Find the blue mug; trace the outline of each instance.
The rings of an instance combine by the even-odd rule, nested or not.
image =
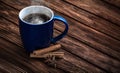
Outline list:
[[[61,39],[67,34],[68,30],[68,24],[66,20],[62,17],[60,16],[54,15],[53,11],[49,8],[44,6],[29,6],[24,8],[20,11],[19,16],[19,26],[21,38],[24,47],[27,52],[32,52],[37,49],[40,49],[50,46],[51,43],[54,43]],[[50,17],[51,18],[47,21],[42,23],[37,24],[39,23],[30,23],[24,20],[24,18],[28,15],[33,13],[39,13],[44,14]],[[54,21],[57,21],[55,20],[60,21],[64,23],[66,28],[65,29],[62,34],[58,35],[57,37],[53,38],[53,29]]]

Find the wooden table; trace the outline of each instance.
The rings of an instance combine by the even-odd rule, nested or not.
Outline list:
[[[0,0],[0,73],[120,73],[120,0],[115,0],[119,2],[114,2],[114,0],[45,0],[47,6],[54,10],[55,13],[60,15],[67,19],[69,23],[69,31],[66,37],[59,41],[58,43],[62,44],[62,46],[61,51],[65,52],[65,54],[64,58],[55,62],[56,66],[56,69],[53,64],[49,64],[40,59],[33,59],[29,57],[26,53],[24,48],[23,48],[19,33],[18,14],[21,9],[31,4],[29,0]],[[59,22],[55,22],[54,35],[55,36],[59,34],[64,30],[64,26]]]

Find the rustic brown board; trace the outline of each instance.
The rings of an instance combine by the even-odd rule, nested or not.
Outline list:
[[[56,69],[52,68],[51,68],[47,65],[49,65],[38,59],[29,59],[22,46],[20,39],[19,31],[18,26],[18,18],[17,20],[19,10],[24,7],[28,5],[29,5],[29,1],[24,1],[18,0],[15,2],[5,0],[3,4],[1,4],[0,8],[2,9],[0,12],[1,16],[0,21],[0,34],[1,32],[0,39],[0,48],[2,49],[1,54],[1,59],[0,65],[1,63],[0,70],[3,72],[9,72],[7,71],[13,72],[15,71],[19,73],[20,72],[40,72],[40,71],[44,73],[62,73],[66,72],[73,73],[88,73],[86,72],[99,73],[109,72],[118,73],[120,70],[120,57],[119,59],[120,53],[120,48],[119,43],[120,45],[119,36],[119,27],[118,27],[112,23],[87,12],[81,9],[81,13],[80,13],[74,10],[76,6],[70,5],[70,4],[63,1],[58,0],[54,2],[49,3],[49,5],[56,13],[60,14],[65,17],[68,21],[70,25],[70,28],[67,36],[59,42],[63,45],[63,47],[60,51],[64,51],[66,55],[65,55],[64,59],[61,60],[56,63],[57,67]],[[57,22],[56,21],[55,30],[55,35],[57,35],[62,32],[64,27],[61,23]],[[95,17],[94,21],[97,25],[96,26],[91,24],[93,26],[88,26],[88,25],[91,21],[92,20],[86,16],[88,15]],[[97,26],[98,24],[103,27],[102,23],[103,24],[107,27],[109,25],[105,25],[104,22],[110,24],[110,28],[98,28]],[[6,68],[13,67],[8,70],[9,71],[5,70],[7,64],[10,65]],[[68,8],[62,8],[61,9],[63,2],[65,7],[69,7]],[[70,15],[75,15],[75,17],[74,18]],[[65,10],[69,12],[61,11]],[[21,65],[21,63],[23,65],[23,69]],[[57,3],[59,5],[54,5]],[[97,21],[100,19],[102,21]],[[113,29],[117,29],[113,31],[112,32]],[[14,7],[12,6],[14,3]],[[80,20],[77,18],[81,18]],[[94,28],[97,27],[97,29]],[[20,58],[20,60],[17,59]],[[17,65],[15,64],[18,63]]]
[[[101,18],[87,12],[78,8],[67,3],[62,1],[57,0],[56,2],[53,2],[49,0],[49,2],[47,2],[48,6],[53,9],[57,10],[57,12],[61,12],[69,16],[70,17],[71,17],[80,22],[84,23],[84,25],[88,26],[96,30],[106,34],[107,35],[108,35],[118,40],[120,40],[120,34],[118,34],[120,31],[120,27],[119,27],[115,25],[111,25],[113,24]],[[26,6],[24,4],[20,7],[17,5],[13,3],[13,4],[17,6],[14,7],[19,8],[20,8],[20,9]],[[6,1],[7,4],[11,5],[11,2],[7,1],[9,2]],[[30,3],[26,1],[27,6],[28,5],[30,5]],[[22,3],[26,3],[22,1],[20,1],[22,5]],[[58,7],[60,7],[64,8],[62,9]],[[56,4],[57,2],[57,6]],[[63,4],[65,5],[62,5]]]
[[[85,26],[79,23],[75,22],[77,23],[74,23],[77,25],[73,25],[72,25],[74,21],[75,20],[70,21],[72,20],[69,20],[70,24],[70,29],[68,33],[69,36],[76,38],[76,40],[82,41],[84,43],[92,47],[93,48],[108,54],[113,56],[120,60],[119,55],[120,57],[119,50],[119,44],[120,42],[118,41],[115,42],[114,43],[115,44],[117,42],[118,43],[117,47],[118,45],[118,48],[115,48],[116,46],[113,48],[112,49],[113,46],[113,42],[114,41],[116,41],[114,40],[112,40],[112,39],[108,37],[103,35],[103,34],[91,29],[84,27]],[[64,29],[63,26],[57,25],[55,25],[57,29],[61,30],[62,31]],[[112,46],[111,48],[108,46]],[[79,24],[81,25],[77,26]],[[99,42],[100,40],[101,42],[102,43]],[[106,41],[106,46],[105,44]],[[73,32],[75,33],[72,33]],[[100,36],[97,36],[98,35]],[[107,45],[108,44],[110,45]]]
[[[115,40],[111,41],[111,42],[115,43],[117,41],[113,42]],[[69,21],[70,23],[70,24],[74,22]],[[77,24],[79,23],[75,23],[73,24]],[[106,39],[110,40],[108,38],[108,37]],[[119,44],[118,42],[118,46],[119,48]],[[82,25],[78,26],[81,27],[81,26]],[[89,27],[84,27],[87,28]],[[16,14],[15,16],[17,16]]]
[[[13,41],[14,43],[14,40],[9,40],[9,38],[7,38],[11,36],[9,35],[10,36],[6,36],[6,38],[4,35],[6,34],[3,35],[1,35],[5,37],[3,37],[4,38],[5,38],[10,41]],[[4,21],[1,23],[6,24],[4,22],[8,22],[4,20],[1,20]],[[10,29],[14,31],[16,30],[12,29]],[[13,37],[15,38],[14,35]],[[11,23],[9,23],[9,24],[10,24]],[[12,25],[13,25],[13,24],[12,23]],[[15,26],[15,25],[14,24],[14,26]],[[19,41],[19,40],[18,39],[18,41]],[[62,67],[62,66],[61,65],[61,67]],[[95,71],[95,70],[94,69],[94,71]],[[7,23],[7,24],[8,24],[8,23]]]
[[[102,37],[102,36],[106,37],[105,40],[109,40],[108,43],[111,43],[112,42],[114,43],[118,41],[113,42],[114,40],[113,41],[109,42],[111,38],[110,39],[108,39],[109,37],[107,37],[103,35],[100,33],[102,36],[98,36],[98,37]],[[73,22],[69,21],[70,22],[70,25],[72,25]],[[83,38],[82,39],[88,39],[83,36]],[[82,27],[82,24],[81,23],[79,27]],[[98,38],[98,40],[97,40],[98,41],[98,40],[102,40],[100,38]],[[117,51],[119,51],[119,49],[116,48]],[[79,23],[74,23],[74,24],[79,24]],[[119,43],[118,43],[118,48],[119,48]],[[103,43],[105,41],[103,40],[103,42],[100,42]],[[93,30],[91,32],[95,32]],[[80,38],[82,35],[80,34]],[[99,48],[100,46],[96,47]],[[85,28],[88,28],[88,27],[85,27]],[[90,41],[91,43],[94,43]],[[98,31],[97,33],[99,33]],[[72,34],[72,36],[74,35]],[[116,47],[116,45],[114,45]],[[74,27],[74,26],[71,26]],[[91,35],[94,36],[94,35]],[[106,52],[107,52],[107,49]],[[74,21],[75,22],[75,21]],[[81,28],[80,28],[81,29]],[[63,29],[62,29],[63,30]],[[79,29],[78,29],[79,30]],[[85,29],[84,29],[85,30]],[[91,29],[90,29],[91,30]],[[84,32],[83,33],[84,33]],[[78,36],[79,37],[79,36]],[[98,42],[99,43],[99,42]],[[105,45],[105,44],[104,44]],[[107,44],[106,44],[107,45]],[[109,44],[108,44],[109,45]],[[107,47],[108,47],[108,46]],[[103,47],[102,47],[103,48]],[[111,48],[111,47],[110,47]],[[119,56],[119,55],[118,55]]]
[[[95,68],[94,66],[84,63],[84,61],[82,61],[80,59],[77,59],[73,57],[71,58],[71,55],[70,58],[67,56],[65,60],[67,59],[68,62],[70,61],[70,63],[68,63],[66,61],[64,61],[65,63],[70,64],[71,62],[69,59],[71,58],[72,59],[79,63],[75,63],[73,62],[74,64],[73,65],[74,67],[77,67],[77,68],[74,69],[74,68],[70,70],[70,71],[74,71],[75,70],[78,69],[78,70],[81,70],[79,68],[85,68],[89,72],[89,71],[92,71],[92,72],[98,72],[98,71],[101,71],[100,70],[96,68],[96,70],[94,70]],[[8,32],[5,34],[5,33],[2,33],[2,32],[1,33],[2,35],[1,36],[3,38],[10,41],[10,42],[12,42],[12,43],[19,43],[17,45],[22,44],[20,42],[15,42],[21,40],[17,36],[13,36],[12,33],[9,30],[5,30],[4,32]],[[58,65],[60,65],[58,67],[62,68],[62,69],[68,70],[69,73],[69,69],[68,66],[71,67],[71,66],[68,65],[67,67],[66,65],[63,64],[63,65],[61,65],[62,62],[59,62]],[[6,21],[4,19],[2,21],[4,21],[7,22],[7,23],[3,23],[3,26],[4,26],[4,24],[7,24],[8,23],[8,21]],[[14,37],[14,39],[17,38],[16,40],[13,40],[12,38],[11,39],[9,39],[10,37]],[[78,66],[78,67],[76,65],[80,64],[81,65],[82,62],[82,67],[81,66]],[[17,31],[14,30],[14,29],[11,29],[12,31],[17,32]],[[9,26],[10,24],[16,26],[15,25],[9,22]],[[7,35],[7,33],[9,33],[10,35]],[[63,66],[67,68],[63,68]],[[69,58],[68,60],[67,58]],[[23,52],[23,51],[20,51]],[[34,65],[34,62],[33,62]],[[74,64],[76,64],[74,65]],[[6,45],[5,45],[6,46]],[[24,56],[24,55],[23,55]],[[87,68],[87,69],[86,68]],[[93,70],[92,70],[93,69]]]
[[[0,43],[1,44],[4,46],[0,46],[0,47],[2,50],[1,49],[1,54],[0,55],[1,59],[8,61],[8,63],[10,63],[14,65],[12,66],[17,66],[19,68],[23,69],[23,70],[28,72],[31,73],[37,73],[35,72],[40,73],[38,72],[43,73],[47,73],[51,72],[56,73],[56,72],[61,73],[65,73],[63,72],[53,68],[51,68],[47,66],[39,60],[39,61],[32,59],[30,59],[27,55],[26,53],[25,55],[25,52],[23,48],[21,49],[13,44],[10,43],[10,42],[3,40],[5,39],[0,39],[0,41],[3,43]],[[10,67],[8,66],[6,69],[7,69]],[[14,69],[13,67],[12,69]],[[7,49],[8,48],[10,49]],[[22,52],[19,52],[20,51]]]
[[[72,21],[67,18],[70,23],[70,25],[73,25],[73,26],[71,26],[72,32],[73,30],[76,30],[76,31],[81,29],[82,31],[80,31],[82,33],[83,30],[83,33],[85,33],[86,32],[86,34],[88,34],[88,35],[85,35],[83,34],[83,38],[81,34],[78,34],[79,32],[73,33],[73,34],[69,34],[76,37],[77,38],[81,40],[86,41],[87,43],[91,45],[90,43],[92,43],[92,45],[93,47],[97,45],[97,43],[96,44],[93,44],[94,42],[98,42],[98,47],[97,48],[100,50],[99,48],[103,48],[103,50],[106,50],[106,53],[108,53],[111,54],[112,53],[107,51],[108,49],[104,49],[104,48],[112,48],[113,47],[113,49],[116,49],[116,51],[119,51],[119,44],[120,44],[120,42],[119,41],[117,42],[117,40],[114,40],[111,38],[110,37],[104,35],[105,35],[96,31],[96,30],[93,29],[90,29],[90,28],[84,26],[83,24],[80,24],[80,23],[72,23],[77,21]],[[80,24],[79,26],[79,28],[77,28],[76,29],[74,28],[74,25],[77,25],[78,26],[78,24]],[[112,43],[116,43],[116,45],[112,45]],[[90,36],[94,36],[93,38],[92,37],[90,38]],[[17,17],[17,15],[14,14],[13,15],[15,15]],[[82,28],[81,27],[84,27],[85,29]],[[99,34],[99,35],[96,35],[96,34]],[[109,46],[112,45],[112,47]],[[119,58],[119,55],[118,55],[118,58]],[[12,20],[13,22],[14,20]],[[59,27],[57,27],[58,29]],[[119,32],[117,32],[118,34]],[[91,35],[89,35],[91,33]],[[76,34],[78,34],[77,36]],[[100,45],[99,43],[101,43]],[[101,45],[102,43],[103,45]],[[111,49],[109,49],[110,51]],[[82,38],[82,39],[79,38]],[[94,32],[96,32],[94,33]],[[93,35],[93,34],[95,34]],[[79,35],[81,35],[79,36]],[[97,37],[95,38],[95,37]],[[103,38],[103,37],[105,37]],[[95,39],[93,40],[93,39]],[[105,40],[107,40],[105,41]],[[104,46],[104,45],[106,45]],[[5,15],[5,14],[4,14]],[[11,17],[12,18],[12,17]],[[17,23],[16,23],[17,24]],[[117,27],[116,27],[117,28]],[[72,28],[73,28],[73,29]],[[63,29],[62,30],[63,30]],[[86,31],[85,31],[86,30]],[[112,30],[111,30],[112,31]],[[85,31],[85,32],[84,32]],[[89,31],[89,32],[88,31]],[[91,32],[90,31],[91,31]],[[71,32],[70,32],[71,33]],[[89,33],[90,32],[90,33]],[[89,34],[88,33],[89,33]],[[89,38],[90,38],[90,39]],[[102,38],[102,39],[101,38]],[[103,39],[104,39],[104,40]],[[102,46],[103,46],[103,47]],[[118,46],[118,47],[117,47]],[[96,48],[96,47],[95,47]]]
[[[56,1],[57,5],[56,7],[55,2],[52,3],[52,1],[49,1],[50,4],[48,5],[51,6],[52,10],[54,7],[54,9],[67,15],[72,18],[73,18],[78,21],[82,23],[85,23],[83,24],[97,30],[98,31],[99,31],[113,37],[119,40],[120,40],[119,36],[120,38],[120,35],[117,33],[119,33],[120,27],[113,25],[109,22],[101,18],[87,12],[76,7],[66,3],[67,2],[60,1]],[[60,7],[64,8],[62,9],[58,7]],[[111,35],[112,32],[114,35]],[[65,5],[62,5],[63,4]]]
[[[2,40],[1,41],[2,43],[1,44],[2,44],[2,46],[6,46],[2,48],[6,49],[7,51],[9,51],[13,53],[14,52],[15,55],[20,55],[23,56],[28,59],[29,58],[24,56],[25,55],[25,52],[24,51],[23,48],[18,48],[17,45],[16,48],[15,48],[15,45],[12,45],[12,44],[10,45],[10,43],[7,42],[5,42],[5,40],[2,42]],[[74,66],[75,68],[74,68],[70,70],[72,72],[75,71],[76,69],[80,71],[80,68],[82,66],[78,67],[76,65],[81,64],[81,63],[83,64],[83,67],[82,68],[85,66],[86,68],[87,64],[85,63],[80,61],[80,59],[79,60],[76,60],[77,59],[72,57],[72,59],[80,63],[76,63],[76,65],[74,65],[75,63],[73,62],[74,64],[70,66],[68,65],[68,66],[61,63],[65,63],[66,64],[66,63],[69,64],[72,62],[70,61],[70,63],[67,63],[66,61],[61,61],[56,64],[59,65],[58,67],[63,68],[64,70],[68,70],[69,73],[69,68],[68,67],[70,67],[71,68],[71,66]],[[2,34],[0,37],[4,38],[4,39],[9,40],[10,42],[14,43],[15,41],[19,41],[20,39],[13,40],[11,39],[11,40],[9,40],[9,36],[11,36],[11,35],[7,35],[7,33],[9,33],[10,31],[6,31],[7,33],[6,34]],[[36,64],[36,62],[39,64],[39,62],[37,62],[38,60],[34,63],[34,60],[32,62],[31,61],[27,61],[33,64]],[[68,57],[68,55],[65,60],[67,60],[69,62],[69,60],[71,58],[71,56]],[[90,72],[92,69],[95,69],[94,67],[92,68],[92,66],[90,67],[88,66],[88,68],[90,68]],[[29,67],[29,65],[28,64],[24,64]],[[6,48],[10,48],[11,49],[11,51],[9,49],[6,49]],[[14,38],[17,38],[17,37],[13,36]],[[67,68],[63,68],[63,66]],[[14,50],[17,50],[14,52]],[[12,54],[10,53],[9,55]],[[4,37],[2,37],[3,35]],[[8,44],[7,46],[6,44]],[[22,63],[22,61],[20,63]],[[13,50],[13,49],[15,49]],[[15,53],[15,52],[17,52]],[[88,65],[90,65],[88,64]],[[97,68],[96,69],[97,70]],[[95,70],[94,71],[95,72]],[[7,22],[7,21],[6,21]],[[12,23],[11,24],[12,24]],[[5,43],[4,42],[5,42]],[[24,54],[23,53],[24,53]],[[4,56],[5,57],[5,56]],[[18,58],[18,57],[17,57]],[[69,57],[70,57],[70,58]],[[68,58],[68,59],[67,59]],[[9,60],[8,60],[9,61]],[[19,65],[18,65],[19,66]],[[76,67],[77,67],[77,68]],[[81,71],[82,72],[82,71]]]
[[[99,0],[73,0],[75,1],[67,0],[63,0],[66,1],[79,7],[85,10],[95,14],[96,15],[97,15],[106,19],[110,21],[110,22],[117,23],[115,24],[120,25],[120,14],[119,16],[120,10],[119,9],[110,5],[106,3],[103,2],[105,1]]]
[[[120,7],[120,0],[103,0],[109,3],[118,7]]]

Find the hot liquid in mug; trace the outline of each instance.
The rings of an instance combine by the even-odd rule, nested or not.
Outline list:
[[[49,8],[44,6],[29,6],[24,8],[20,11],[19,16],[19,27],[20,31],[21,39],[23,43],[23,45],[27,52],[31,52],[37,49],[44,48],[50,46],[51,43],[54,43],[61,39],[67,34],[68,30],[68,24],[66,20],[62,17],[57,15],[54,15],[53,11]],[[62,34],[58,35],[57,37],[53,38],[53,29],[54,21],[60,21],[64,23],[65,25],[65,29]]]

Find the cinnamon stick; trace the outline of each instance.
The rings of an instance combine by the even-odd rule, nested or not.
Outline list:
[[[52,57],[59,58],[63,58],[64,54],[64,52],[48,52],[50,53],[43,54],[43,55],[31,53],[30,56],[32,58],[47,58]]]
[[[40,55],[50,52],[60,49],[61,45],[59,44],[55,44],[57,45],[53,45],[47,48],[42,49],[33,51],[33,54],[37,54],[35,55],[39,54]]]

